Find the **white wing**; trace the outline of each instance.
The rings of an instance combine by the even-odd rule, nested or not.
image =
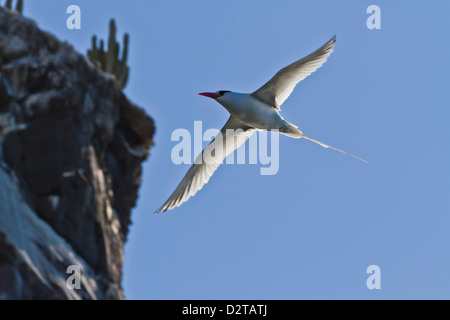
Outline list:
[[[252,93],[252,96],[278,109],[289,96],[292,92],[297,84],[323,65],[333,50],[336,38],[334,35],[327,43],[317,50],[304,58],[291,64],[277,72],[269,81],[256,91]]]
[[[171,196],[166,202],[157,212],[166,211],[179,206],[193,196],[208,182],[210,178],[226,157],[245,142],[257,130],[245,125],[231,116],[220,132],[208,146],[204,148],[202,152],[197,157],[194,163],[188,171],[185,176]]]

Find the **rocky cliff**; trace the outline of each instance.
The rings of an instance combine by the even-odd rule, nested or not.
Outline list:
[[[145,112],[127,99],[112,77],[104,73],[94,64],[67,43],[62,43],[51,34],[41,31],[33,21],[0,7],[0,299],[123,299],[124,295],[121,285],[123,257],[123,246],[127,236],[131,210],[135,206],[141,175],[141,164],[148,156],[154,132],[154,122]],[[67,273],[68,266],[76,266],[81,270],[80,289],[70,289],[66,281],[73,273]]]

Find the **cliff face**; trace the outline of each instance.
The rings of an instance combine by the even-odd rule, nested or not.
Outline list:
[[[68,43],[62,43],[50,34],[39,30],[34,22],[0,7],[0,299],[124,299],[121,284],[124,244],[127,235],[131,210],[135,206],[141,175],[141,163],[147,158],[154,131],[154,122],[142,110],[127,99],[111,77],[101,71],[83,55],[78,53]],[[66,273],[67,267],[75,265],[81,269],[81,289],[70,289],[66,282],[71,273]]]

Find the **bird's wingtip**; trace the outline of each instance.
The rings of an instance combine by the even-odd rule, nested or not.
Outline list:
[[[155,211],[154,210],[154,214],[159,214],[164,213],[172,209],[171,207],[168,207],[164,205],[165,206],[163,206]]]

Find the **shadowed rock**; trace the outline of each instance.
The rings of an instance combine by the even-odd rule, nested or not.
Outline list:
[[[141,109],[128,100],[112,78],[100,70],[84,56],[76,52],[69,44],[60,42],[53,35],[39,30],[34,22],[0,7],[0,299],[123,299],[124,295],[121,285],[123,258],[123,248],[128,232],[131,210],[135,205],[141,180],[141,164],[148,156],[154,132],[154,121]],[[65,272],[69,265],[78,265],[82,270],[81,290],[67,288],[66,280],[70,275]]]

